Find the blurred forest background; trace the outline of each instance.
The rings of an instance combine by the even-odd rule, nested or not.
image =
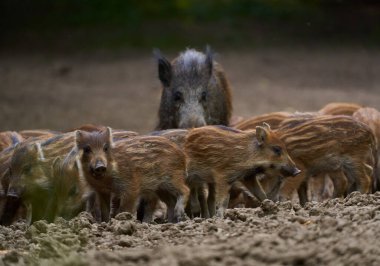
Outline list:
[[[156,47],[177,49],[186,46],[204,46],[205,40],[217,46],[230,48],[275,45],[316,44],[331,45],[354,45],[377,46],[380,42],[380,2],[375,0],[207,0],[165,0],[161,1],[149,0],[1,0],[0,5],[1,45],[10,48],[41,48],[51,50],[63,49],[67,50],[94,49],[104,48],[109,49]]]
[[[157,77],[157,66],[152,54],[153,47],[160,48],[168,58],[172,59],[187,47],[202,49],[208,44],[217,52],[216,60],[222,64],[233,89],[234,115],[246,117],[274,111],[316,111],[329,102],[338,101],[355,102],[380,109],[380,1],[374,0],[170,0],[0,0],[0,130],[13,130],[35,128],[48,128],[57,130],[76,127],[87,122],[142,132],[148,132],[156,126],[161,84]]]

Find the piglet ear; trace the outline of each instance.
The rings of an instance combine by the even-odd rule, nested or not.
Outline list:
[[[169,87],[171,82],[172,76],[172,68],[171,64],[161,53],[159,49],[154,49],[153,53],[154,53],[155,58],[157,59],[158,65],[158,70],[159,78],[161,82],[164,87]]]
[[[79,147],[81,142],[83,138],[84,133],[80,130],[76,130],[75,133],[75,141],[76,147]]]
[[[206,55],[205,63],[207,71],[207,72],[209,75],[210,78],[212,76],[213,68],[213,58],[214,56],[213,51],[212,51],[210,46],[208,45],[207,44],[205,53]]]
[[[269,124],[265,122],[263,122],[263,128],[264,126],[267,130],[271,130],[271,128]]]
[[[259,126],[257,126],[256,129],[256,137],[259,144],[260,145],[262,145],[266,143],[268,138],[268,130],[266,128]]]
[[[107,140],[107,143],[111,146],[109,147],[113,147],[113,142],[112,129],[109,127],[107,127],[105,132],[105,136]]]

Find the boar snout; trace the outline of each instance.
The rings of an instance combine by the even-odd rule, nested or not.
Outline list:
[[[300,172],[301,174],[301,170],[296,167],[287,166],[283,166],[281,169],[281,174],[286,177],[290,176],[294,176],[293,177],[299,174]]]
[[[292,175],[293,177],[296,176],[301,173],[301,170],[295,167],[295,168]]]
[[[91,168],[91,170],[94,176],[97,177],[102,177],[105,173],[107,169],[107,168],[104,162],[103,162],[99,160],[98,160],[95,165],[95,166]]]
[[[205,126],[206,124],[204,117],[200,116],[190,115],[192,116],[190,116],[186,118],[181,120],[179,124],[179,128],[193,128]]]
[[[6,194],[8,198],[11,198],[16,199],[20,198],[23,192],[24,188],[20,185],[13,185],[8,188],[7,194]]]

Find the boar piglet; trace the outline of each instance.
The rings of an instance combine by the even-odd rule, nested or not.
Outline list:
[[[184,206],[187,202],[189,191],[185,184],[186,170],[186,158],[183,152],[173,143],[162,137],[150,136],[139,136],[113,143],[110,137],[111,131],[108,127],[106,131],[88,133],[77,131],[77,142],[78,148],[81,152],[80,158],[83,174],[90,187],[96,194],[95,199],[110,202],[110,217],[122,211],[135,212],[137,200],[141,198],[146,202],[143,221],[151,223],[154,210],[159,199],[163,201],[168,207],[168,222],[175,222],[182,218],[184,213]],[[100,203],[89,203],[89,206],[96,206]]]
[[[294,163],[287,153],[285,145],[269,127],[266,125],[256,127],[256,131],[247,132],[221,126],[209,126],[193,129],[188,134],[185,145],[185,151],[189,158],[188,176],[187,182],[193,193],[206,184],[208,187],[207,205],[205,200],[201,200],[201,215],[206,218],[214,215],[218,206],[217,216],[223,217],[224,209],[228,206],[229,196],[229,192],[233,183],[249,177],[255,180],[252,190],[252,194],[262,201],[266,196],[257,179],[257,174],[265,173],[295,175],[299,172]]]
[[[285,144],[290,155],[302,172],[301,174],[296,177],[286,179],[280,193],[281,199],[290,199],[294,190],[298,190],[299,198],[302,205],[307,201],[307,183],[309,178],[323,177],[324,175],[328,174],[334,185],[333,197],[339,197],[344,196],[353,190],[357,190],[363,193],[367,193],[371,191],[372,187],[371,185],[377,148],[375,138],[370,129],[365,124],[355,121],[352,117],[346,116],[330,116],[298,117],[296,116],[291,118],[284,120],[276,131],[280,138]],[[263,182],[269,180],[267,177]]]
[[[9,186],[7,191],[8,199],[6,204],[8,205],[20,198],[22,202],[32,202],[33,208],[31,218],[33,222],[36,219],[45,219],[52,222],[56,216],[59,215],[59,210],[62,206],[52,207],[57,205],[57,202],[64,202],[69,193],[79,182],[77,176],[65,176],[64,178],[55,174],[53,168],[55,159],[63,160],[75,146],[75,137],[74,133],[64,133],[45,140],[38,141],[38,138],[32,138],[25,141],[16,149],[12,152],[12,161],[10,162],[8,178]],[[39,190],[41,190],[41,195],[48,193],[52,196],[43,199],[41,204],[38,203],[40,199],[35,200]],[[15,208],[11,208],[14,214]],[[45,203],[50,206],[45,207]],[[57,166],[61,163],[56,163]],[[51,207],[54,210],[50,211]]]
[[[206,125],[228,125],[231,116],[232,108],[230,87],[224,72],[220,65],[214,61],[212,52],[208,47],[205,54],[192,49],[187,49],[171,62],[161,55],[159,51],[154,51],[158,62],[158,68],[159,78],[163,87],[159,111],[159,122],[157,128],[159,130],[175,128],[189,128],[198,127]]]
[[[1,219],[1,224],[8,225],[14,221],[17,213],[21,210],[23,210],[23,214],[21,218],[23,218],[30,222],[46,218],[45,216],[49,199],[51,195],[51,170],[52,162],[45,159],[42,154],[40,144],[38,143],[21,143],[15,147],[10,163],[8,172],[9,174],[9,186],[7,192],[6,204]]]

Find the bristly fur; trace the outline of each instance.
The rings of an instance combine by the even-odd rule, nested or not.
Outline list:
[[[216,195],[216,203],[220,210],[218,214],[223,216],[223,203],[226,199],[232,184],[237,181],[244,180],[249,175],[250,179],[254,179],[255,184],[253,190],[254,195],[262,201],[266,196],[256,178],[255,174],[259,172],[264,172],[271,171],[281,176],[283,169],[288,169],[291,174],[297,170],[293,162],[288,155],[284,145],[273,131],[265,125],[256,127],[256,131],[242,131],[221,126],[209,126],[192,129],[187,136],[185,146],[185,151],[189,158],[189,174],[187,182],[191,189],[192,196],[204,185],[208,185],[210,195]],[[208,207],[201,207],[202,211],[202,216],[206,218],[215,211],[215,206],[211,202]],[[273,145],[282,150],[282,154],[278,155],[272,149]]]
[[[354,112],[355,112],[362,107],[361,105],[354,103],[337,102],[333,102],[326,105],[321,109],[318,112],[319,114],[324,115],[345,115],[352,116]]]
[[[159,112],[159,123],[156,129],[161,130],[175,128],[188,128],[197,127],[205,125],[228,125],[231,115],[232,110],[231,89],[224,72],[219,64],[213,60],[213,54],[208,46],[205,53],[200,52],[193,49],[188,49],[181,54],[170,63],[157,49],[154,52],[158,65],[159,78],[163,87]]]
[[[334,184],[334,197],[338,197],[343,196],[353,190],[358,190],[363,193],[367,193],[371,191],[371,187],[372,173],[368,173],[363,169],[368,169],[364,164],[374,166],[374,159],[373,155],[376,148],[376,141],[370,129],[365,125],[356,121],[352,117],[346,116],[317,116],[310,117],[293,117],[283,121],[276,132],[284,142],[290,155],[303,172],[295,178],[287,179],[281,191],[284,199],[290,198],[293,191],[298,188],[300,200],[303,205],[307,201],[306,188],[303,184],[307,184],[307,181],[310,176],[314,176],[328,174]]]
[[[45,160],[44,154],[42,149],[41,147],[41,143],[39,142],[37,142],[36,145],[38,152],[40,160]]]

